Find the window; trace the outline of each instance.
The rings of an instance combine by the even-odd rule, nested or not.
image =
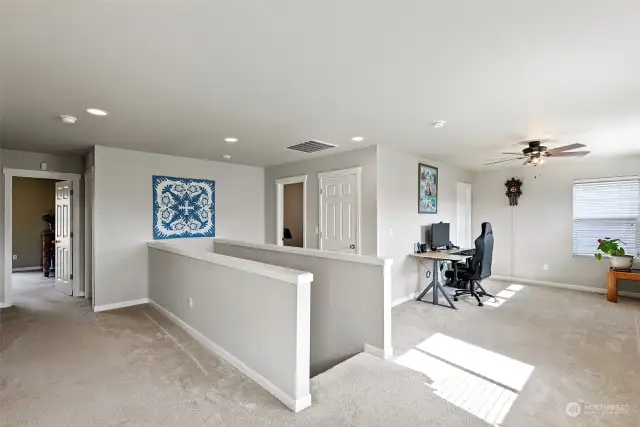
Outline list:
[[[640,247],[640,226],[639,222],[640,200],[640,177],[635,177],[578,180],[574,182],[573,191],[573,256],[592,256],[597,250],[597,240],[605,237],[618,238],[625,243],[624,248],[627,254],[635,255]]]

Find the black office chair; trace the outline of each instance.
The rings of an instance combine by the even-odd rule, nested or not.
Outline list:
[[[454,296],[454,301],[458,301],[458,297],[464,295],[471,295],[475,297],[479,306],[484,306],[480,298],[486,296],[496,298],[492,295],[487,293],[481,285],[481,281],[491,276],[492,257],[494,240],[491,223],[485,222],[482,225],[482,233],[475,241],[475,252],[473,256],[465,267],[457,269],[457,278],[455,271],[449,271],[445,272],[445,276],[450,279],[456,284],[466,284],[465,288],[456,290]]]

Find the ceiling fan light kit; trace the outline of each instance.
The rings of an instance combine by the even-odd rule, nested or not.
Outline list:
[[[545,158],[562,157],[582,157],[590,153],[589,151],[568,151],[585,147],[585,145],[583,144],[576,143],[551,149],[547,149],[547,147],[542,145],[540,140],[519,142],[519,144],[528,144],[527,148],[522,150],[522,156],[518,153],[502,153],[506,155],[518,155],[519,157],[508,159],[504,159],[487,163],[484,166],[516,160],[525,160],[523,165],[537,166],[545,162]]]

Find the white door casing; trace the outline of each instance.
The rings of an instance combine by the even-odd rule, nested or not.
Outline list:
[[[80,225],[80,190],[81,174],[23,169],[3,168],[4,180],[4,262],[3,279],[0,286],[4,286],[4,301],[0,301],[0,307],[11,307],[13,304],[11,280],[12,276],[12,259],[13,247],[12,242],[13,232],[12,221],[13,201],[12,186],[14,177],[22,177],[72,181],[73,187],[72,204],[73,208],[72,219],[74,236],[80,236],[82,232]],[[81,257],[82,253],[80,245],[80,238],[75,238],[72,243],[73,249],[73,266],[76,270],[73,281],[73,292],[75,296],[83,296],[84,292],[83,275],[83,265]]]
[[[319,238],[321,250],[361,254],[360,231],[360,185],[361,167],[322,173],[318,174],[320,194],[320,234]]]
[[[303,248],[307,248],[307,241],[306,237],[307,231],[307,175],[298,176],[278,179],[276,179],[276,245],[283,246],[283,239],[284,205],[284,185],[296,183],[303,183]]]
[[[56,183],[55,198],[56,219],[55,236],[55,289],[60,292],[69,295],[73,295],[72,271],[73,273],[72,244],[72,181],[61,181]]]

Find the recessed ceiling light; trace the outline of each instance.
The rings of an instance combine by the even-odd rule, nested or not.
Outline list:
[[[238,139],[233,137],[227,137],[226,139],[225,137],[225,142],[230,143],[234,143],[238,142]]]
[[[358,136],[351,138],[352,141],[357,142],[362,142],[364,139],[365,138],[361,136]]]
[[[77,118],[72,116],[66,115],[65,115],[60,116],[60,117],[63,123],[68,124],[74,124],[77,122]]]
[[[225,155],[223,155],[222,158],[223,160],[228,161],[230,160],[232,156],[227,154]]]
[[[91,114],[93,115],[102,116],[107,116],[109,113],[106,111],[100,109],[92,108],[88,108],[86,111]]]
[[[432,123],[432,126],[437,129],[444,127],[446,123],[446,121],[442,120],[437,120]]]

